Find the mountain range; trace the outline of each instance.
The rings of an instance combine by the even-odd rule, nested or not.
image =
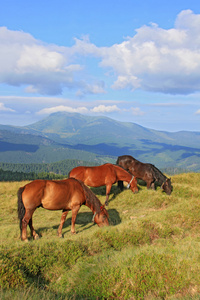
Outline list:
[[[131,122],[121,122],[105,117],[101,117],[87,116],[76,113],[71,113],[59,112],[51,115],[36,123],[21,127],[17,126],[0,125],[0,162],[13,163],[49,163],[69,159],[73,159],[82,160],[99,164],[109,162],[115,163],[118,156],[128,154],[143,162],[149,162],[155,165],[159,168],[181,168],[187,171],[200,172],[200,132],[193,132],[185,131],[173,132],[159,131],[146,128]]]

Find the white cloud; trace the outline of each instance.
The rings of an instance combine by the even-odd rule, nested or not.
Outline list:
[[[102,105],[98,105],[100,106],[97,106],[92,109],[91,108],[91,112],[99,113],[103,113],[107,112],[105,113],[115,112],[120,110],[116,105],[108,106]]]
[[[45,108],[39,111],[37,114],[41,115],[42,114],[51,114],[57,112],[61,112],[78,113],[82,113],[80,114],[89,113],[107,113],[119,111],[120,109],[115,105],[108,106],[104,105],[100,105],[93,108],[89,109],[86,107],[80,107],[74,108],[69,106],[59,105],[61,106],[57,106],[49,108]]]
[[[83,71],[84,67],[74,61],[73,56],[76,51],[76,48],[59,47],[55,45],[47,45],[38,40],[34,39],[31,35],[23,32],[9,30],[5,27],[0,27],[0,63],[1,67],[0,72],[0,83],[6,83],[9,85],[15,86],[26,85],[26,92],[52,95],[62,94],[63,88],[76,89],[84,90],[84,94],[89,89],[91,94],[92,93],[96,94],[104,92],[102,85],[102,82],[98,83],[97,79],[93,87],[93,82],[88,83],[84,80],[80,80],[82,71]]]
[[[143,26],[136,30],[136,35],[129,38],[121,44],[116,44],[111,47],[106,49],[102,49],[102,57],[101,66],[112,69],[117,78],[112,87],[118,89],[129,88],[133,90],[139,88],[149,91],[177,94],[185,94],[200,90],[200,27],[200,15],[195,15],[190,9],[182,12],[178,15],[174,28],[168,30],[160,28],[154,24],[150,26]]]
[[[136,34],[132,37],[128,38],[120,44],[115,44],[110,47],[98,47],[90,42],[87,36],[80,40],[75,38],[75,44],[71,47],[61,47],[54,45],[45,44],[26,33],[18,31],[11,31],[4,27],[0,27],[0,83],[4,83],[15,86],[25,85],[27,93],[37,93],[45,95],[54,95],[61,94],[64,88],[75,90],[76,95],[81,97],[87,94],[98,94],[105,93],[105,79],[101,72],[97,68],[106,68],[106,74],[110,75],[109,81],[113,80],[110,86],[114,89],[128,89],[132,90],[139,89],[156,92],[175,94],[189,94],[200,90],[200,14],[195,14],[190,10],[185,10],[180,12],[175,21],[174,28],[168,29],[164,29],[153,23],[148,26],[144,25],[136,30]],[[87,58],[92,57],[96,63],[90,69],[87,65]],[[101,79],[97,74],[101,73]]]
[[[200,109],[196,111],[195,114],[200,115]]]
[[[95,84],[95,83],[92,85],[84,83],[82,85],[81,89],[80,89],[76,92],[76,96],[81,97],[82,97],[87,94],[101,94],[105,93],[104,87],[104,83],[102,82],[97,83],[99,84]]]
[[[141,116],[145,114],[143,111],[141,111],[139,107],[131,107],[131,113],[136,116]]]
[[[89,110],[85,107],[72,108],[72,107],[60,105],[60,106],[53,107],[49,108],[45,108],[39,111],[37,114],[51,114],[57,112],[61,112],[78,113],[87,113],[88,111]]]
[[[16,111],[10,108],[5,107],[4,103],[0,103],[0,111],[14,112]]]

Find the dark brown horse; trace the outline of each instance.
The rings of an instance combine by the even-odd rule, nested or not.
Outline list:
[[[39,238],[33,227],[32,220],[32,216],[37,207],[42,207],[49,210],[62,210],[63,212],[61,218],[60,225],[57,233],[59,237],[62,237],[62,229],[68,212],[72,210],[72,216],[71,233],[75,234],[75,222],[77,214],[80,208],[83,204],[87,206],[92,210],[93,214],[93,218],[97,225],[101,227],[109,224],[108,219],[108,214],[105,208],[101,204],[99,200],[91,190],[87,187],[80,181],[72,178],[64,180],[57,181],[45,180],[36,180],[29,183],[22,187],[18,191],[18,216],[20,220],[21,239],[28,242],[27,235],[27,225],[29,225],[31,231],[31,235],[35,239]]]
[[[144,180],[147,184],[147,188],[149,189],[150,188],[155,189],[155,182],[159,182],[157,183],[161,185],[161,187],[166,194],[170,195],[172,191],[173,188],[171,184],[171,178],[167,178],[162,172],[153,165],[148,163],[143,163],[137,160],[131,156],[129,155],[122,155],[124,156],[119,156],[116,163],[124,168],[133,175],[140,179]],[[124,183],[120,182],[118,184],[121,189],[123,189],[123,184]]]
[[[105,205],[108,205],[108,201],[111,188],[113,184],[119,181],[124,181],[128,182],[128,186],[134,193],[138,191],[137,182],[136,178],[129,173],[123,168],[119,166],[111,164],[112,163],[108,163],[100,166],[86,167],[88,166],[80,166],[73,169],[69,172],[68,176],[71,177],[78,179],[82,181],[87,185],[91,187],[97,187],[106,185],[106,198]]]

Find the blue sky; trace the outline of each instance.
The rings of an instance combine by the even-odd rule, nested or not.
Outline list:
[[[76,112],[88,115],[103,115],[124,122],[133,122],[148,128],[167,131],[178,131],[183,130],[200,131],[200,6],[198,0],[185,1],[173,0],[162,1],[152,0],[103,0],[99,1],[79,0],[70,1],[66,0],[35,0],[1,1],[0,20],[0,124],[19,125],[27,125],[42,119],[52,113],[60,111]]]

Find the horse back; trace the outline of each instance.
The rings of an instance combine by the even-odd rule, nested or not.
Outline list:
[[[89,167],[83,166],[77,167],[71,170],[68,177],[72,178],[72,177],[82,181],[85,184],[92,187],[97,187],[106,185],[108,182],[112,181],[114,177],[116,178],[115,171],[111,164],[108,163],[103,165],[97,166],[87,166]]]
[[[129,155],[121,155],[123,156],[119,156],[116,163],[117,164],[121,166],[126,169],[128,169],[129,166],[134,163],[138,161],[137,160],[131,156]]]
[[[88,167],[80,166],[74,168],[69,172],[68,177],[70,178],[74,178],[82,181],[83,182],[85,181],[86,175],[86,171]]]
[[[154,179],[154,177],[152,171],[151,165],[146,163],[143,163],[137,160],[131,156],[129,155],[124,155],[118,157],[117,163],[128,171],[136,177],[143,180],[148,181],[153,181]]]
[[[35,209],[40,206],[46,209],[51,210],[67,210],[67,209],[71,210],[73,205],[77,204],[76,202],[78,198],[78,204],[84,203],[85,199],[84,193],[82,188],[79,182],[71,178],[71,179],[55,181],[51,180],[36,180],[26,185],[22,195],[22,199],[25,207],[28,209]]]

